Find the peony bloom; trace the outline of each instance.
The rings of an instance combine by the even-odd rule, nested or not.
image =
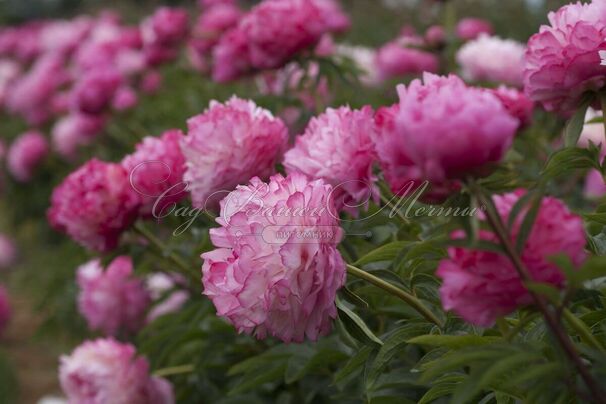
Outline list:
[[[8,151],[7,158],[7,162],[8,170],[15,179],[20,182],[27,182],[31,180],[36,169],[48,155],[49,147],[47,140],[39,131],[30,131],[21,135],[13,141]]]
[[[492,89],[488,90],[499,99],[505,108],[510,114],[512,116],[518,119],[520,129],[526,127],[531,124],[534,108],[534,103],[521,91],[501,85],[496,89]]]
[[[16,261],[17,257],[17,249],[13,240],[4,234],[0,234],[0,269],[7,269],[14,265]]]
[[[151,322],[157,318],[162,316],[179,310],[186,302],[189,298],[189,293],[183,290],[178,290],[178,283],[182,281],[179,275],[171,275],[164,273],[156,273],[147,278],[146,282],[147,288],[150,292],[152,298],[156,303],[150,310],[147,316],[147,321]]]
[[[542,103],[546,110],[569,114],[577,108],[584,92],[602,90],[606,84],[606,76],[604,67],[600,65],[599,51],[606,50],[606,1],[594,1],[590,4],[572,3],[548,15],[550,25],[541,27],[540,31],[530,38],[525,56],[524,84],[527,95],[534,101]]]
[[[480,19],[474,18],[465,18],[460,20],[456,27],[456,34],[460,39],[467,40],[472,40],[478,37],[483,34],[491,35],[495,32],[492,26],[488,21]]]
[[[492,165],[499,162],[511,144],[519,122],[509,114],[497,97],[483,89],[468,87],[462,80],[455,76],[442,77],[426,73],[423,82],[415,79],[407,88],[403,85],[397,86],[401,102],[396,106],[379,110],[376,119],[378,127],[375,143],[384,174],[394,193],[400,194],[407,183],[429,181],[430,189],[425,199],[433,201],[444,200],[457,186],[456,180],[471,175],[484,175]]]
[[[10,91],[6,95],[6,104],[9,111],[23,116],[28,123],[32,125],[38,125],[47,121],[51,115],[51,100],[55,93],[61,85],[65,84],[68,78],[63,65],[64,61],[62,57],[56,54],[50,54],[37,59],[27,73],[23,74],[12,83]]]
[[[71,355],[61,357],[59,372],[59,377],[62,389],[71,404],[174,404],[174,398],[171,384],[163,378],[153,377],[149,374],[149,364],[146,358],[136,356],[136,351],[134,346],[117,342],[113,339],[109,338],[85,342],[75,349]]]
[[[92,159],[67,177],[59,186],[54,189],[51,200],[51,205],[47,213],[49,221],[54,228],[67,234],[80,244],[87,248],[103,252],[111,250],[117,246],[120,235],[132,224],[137,217],[140,202],[138,197],[130,186],[127,172],[119,164],[107,163]]]
[[[397,42],[390,42],[379,49],[377,52],[375,63],[380,79],[385,80],[399,77],[407,75],[415,75],[424,72],[437,73],[439,66],[438,58],[434,54],[418,49],[407,47]]]
[[[214,303],[218,315],[227,319],[241,332],[251,334],[261,339],[271,335],[285,342],[302,342],[306,339],[316,340],[330,331],[332,322],[337,314],[335,303],[336,292],[345,283],[345,264],[336,247],[342,234],[331,197],[332,188],[321,180],[310,181],[301,173],[295,173],[286,178],[280,175],[273,176],[267,184],[254,177],[247,186],[239,186],[221,202],[221,217],[216,220],[222,227],[210,230],[211,239],[217,249],[203,254],[204,264],[202,268],[204,292]]]
[[[295,146],[285,154],[283,163],[286,169],[287,173],[300,172],[314,179],[322,179],[334,188],[333,198],[338,210],[345,209],[356,213],[357,207],[361,204],[367,203],[370,198],[379,196],[375,184],[376,178],[372,172],[372,166],[375,160],[374,145],[372,139],[374,128],[373,109],[367,106],[359,110],[351,110],[348,106],[337,109],[328,108],[325,113],[311,120],[304,134],[296,138]]]
[[[4,106],[6,100],[10,93],[12,89],[12,85],[18,78],[21,73],[21,69],[20,65],[16,62],[12,60],[8,59],[0,59],[0,106]]]
[[[134,153],[125,157],[121,163],[129,177],[130,185],[140,198],[142,202],[140,213],[147,217],[160,217],[164,209],[177,203],[187,195],[183,181],[183,175],[185,171],[185,159],[180,149],[179,143],[183,138],[183,133],[179,130],[168,130],[160,137],[146,137],[137,145]]]
[[[476,39],[471,41],[463,45],[458,51],[456,57],[457,61],[462,69],[462,75],[466,80],[473,81],[487,81],[507,84],[517,87],[522,87],[523,81],[523,59],[525,50],[525,46],[521,43],[510,39],[504,39],[494,36],[481,35]]]
[[[0,335],[4,331],[10,320],[12,312],[11,309],[8,293],[4,286],[0,285]]]
[[[497,318],[507,315],[520,307],[532,304],[532,298],[523,284],[509,258],[498,253],[454,247],[449,249],[449,258],[442,260],[436,273],[443,281],[440,291],[443,306],[445,310],[452,310],[469,322],[476,325],[486,327],[492,326]],[[545,197],[542,201],[537,218],[525,244],[521,257],[534,282],[548,283],[559,288],[564,287],[565,277],[558,267],[549,260],[550,257],[563,254],[567,256],[575,266],[581,266],[586,256],[584,249],[586,242],[582,218],[570,212],[563,202],[551,197]],[[515,192],[495,197],[494,202],[503,221],[507,221],[512,208],[524,192]],[[524,213],[515,220],[510,240],[515,243],[524,217]],[[482,231],[481,238],[496,242],[496,236],[488,231]],[[457,232],[453,235],[457,238],[462,236],[461,232]]]
[[[345,31],[349,26],[349,20],[333,0],[264,0],[238,21],[238,25],[223,36],[214,51],[214,59],[213,78],[218,81],[229,81],[252,70],[278,68],[289,62],[291,58],[301,51],[311,48],[317,44],[325,33]]]
[[[188,15],[186,10],[178,8],[160,7],[147,19],[142,24],[141,30],[143,41],[145,45],[174,46],[178,44],[186,38],[188,34]]]
[[[120,331],[137,332],[145,322],[145,313],[150,303],[150,297],[142,282],[133,276],[133,266],[131,258],[126,256],[121,256],[114,259],[104,272],[99,259],[93,260],[79,267],[77,271],[77,279],[80,290],[78,297],[78,307],[81,314],[87,321],[90,330],[100,330],[107,335],[117,335]]]
[[[85,114],[73,112],[54,123],[51,133],[53,148],[62,156],[68,159],[74,159],[77,151],[80,146],[88,145],[105,127],[105,120],[102,116]]]
[[[120,87],[123,81],[123,77],[116,71],[112,69],[96,69],[87,73],[75,84],[72,95],[72,101],[75,108],[82,113],[95,114],[99,114],[105,111],[110,105],[116,93]]]
[[[190,41],[190,46],[192,46],[198,51],[202,53],[209,52],[218,42],[223,33],[236,26],[243,14],[242,10],[234,4],[228,3],[226,4],[218,4],[211,7],[206,10],[199,16],[192,30],[192,35]]]
[[[188,189],[191,193],[194,206],[201,208],[205,207],[208,198],[211,206],[237,185],[244,183],[254,176],[267,177],[274,172],[276,163],[281,157],[287,143],[288,133],[285,125],[280,119],[273,117],[270,111],[257,107],[254,102],[240,99],[234,96],[224,104],[211,100],[209,110],[188,120],[188,133],[181,143],[181,148],[186,160],[186,171],[183,179],[188,185]],[[214,194],[224,192],[222,195]]]

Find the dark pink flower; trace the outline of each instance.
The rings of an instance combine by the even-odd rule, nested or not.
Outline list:
[[[381,80],[385,80],[399,77],[407,75],[416,75],[425,72],[437,73],[439,66],[438,57],[432,53],[406,46],[396,41],[386,44],[377,51],[375,63],[378,74]]]
[[[519,128],[527,127],[531,123],[535,105],[522,91],[504,86],[500,86],[496,89],[490,89],[489,91],[499,99],[505,108],[513,117],[517,118],[520,124]]]
[[[488,21],[476,18],[465,18],[460,20],[456,27],[456,34],[460,39],[467,40],[472,40],[483,34],[493,35],[494,31],[492,25]]]
[[[0,334],[4,332],[12,316],[12,312],[8,293],[4,286],[0,285]]]
[[[51,205],[47,213],[49,221],[54,228],[67,234],[77,242],[89,249],[105,252],[115,248],[123,231],[129,227],[137,217],[140,201],[138,197],[130,185],[127,172],[118,164],[107,163],[92,159],[67,177],[59,186],[54,189],[51,200]]]
[[[508,257],[499,253],[455,247],[449,249],[449,258],[442,260],[436,273],[443,281],[440,293],[444,309],[454,311],[470,323],[485,327],[493,325],[496,319],[512,312],[520,307],[532,304],[532,299]],[[559,288],[564,286],[565,277],[559,268],[548,259],[563,254],[569,258],[574,265],[580,266],[586,257],[584,249],[586,242],[582,218],[570,212],[562,201],[547,196],[542,201],[538,214],[520,257],[535,282],[547,283]],[[494,202],[503,221],[507,221],[512,208],[524,192],[515,192],[495,197]],[[527,211],[523,211],[515,221],[511,234],[511,239],[514,243],[518,236],[523,218]],[[488,231],[482,231],[480,238],[496,242],[496,236]],[[463,236],[461,231],[452,235],[458,239]]]
[[[95,69],[87,73],[78,80],[74,87],[72,95],[72,101],[75,108],[83,113],[94,114],[100,114],[110,107],[112,101],[116,93],[122,84],[124,79],[122,75],[115,70],[111,69]]]
[[[183,138],[183,133],[177,129],[167,131],[160,137],[145,137],[136,147],[136,151],[130,155],[126,156],[121,163],[128,174],[130,184],[143,203],[139,212],[146,217],[161,215],[164,209],[173,205],[183,199],[187,194],[183,180],[183,175],[185,171],[185,159],[180,149],[180,143]]]

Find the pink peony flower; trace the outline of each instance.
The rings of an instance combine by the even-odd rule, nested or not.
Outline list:
[[[264,0],[241,18],[237,26],[223,36],[214,51],[214,59],[213,78],[217,81],[227,81],[253,70],[278,68],[287,63],[296,54],[317,44],[325,33],[345,31],[349,26],[349,20],[333,0]]]
[[[208,52],[218,43],[221,36],[230,29],[236,26],[243,14],[242,10],[234,4],[229,3],[225,4],[218,4],[213,6],[206,10],[200,15],[192,29],[192,36],[189,44],[194,47],[199,52],[204,53]]]
[[[149,217],[160,217],[164,209],[177,203],[187,195],[183,181],[183,175],[185,171],[185,159],[180,149],[179,143],[183,138],[183,133],[177,129],[167,131],[160,137],[146,137],[137,145],[134,153],[125,157],[121,163],[128,175],[130,184],[141,200],[140,214]]]
[[[18,79],[21,72],[21,68],[19,64],[12,60],[8,59],[0,59],[0,106],[4,106],[7,98],[12,89],[12,84]]]
[[[469,322],[476,325],[486,327],[492,326],[497,318],[507,315],[522,306],[526,306],[532,303],[532,298],[523,284],[511,262],[506,256],[498,253],[454,247],[449,249],[449,258],[442,260],[436,273],[443,281],[440,291],[443,306],[445,310],[452,310]],[[569,257],[574,265],[580,266],[586,257],[584,249],[586,242],[582,219],[570,212],[563,202],[551,197],[546,197],[542,201],[537,218],[525,244],[521,257],[532,277],[534,282],[548,283],[557,287],[563,287],[565,280],[564,275],[556,265],[549,261],[550,257],[563,254]],[[514,204],[525,192],[517,191],[497,197],[493,199],[502,218],[506,222]],[[512,241],[516,240],[525,213],[518,216],[511,234]],[[482,231],[481,238],[496,242],[496,236],[488,231]],[[458,238],[462,236],[462,232],[456,232],[453,237]]]
[[[601,146],[601,154],[606,156],[606,135],[603,123],[599,122],[587,123],[596,118],[601,118],[602,114],[590,107],[587,111],[585,117],[585,123],[581,132],[577,145],[578,147],[587,148],[591,143],[596,146]]]
[[[496,89],[490,89],[489,91],[497,97],[501,102],[510,115],[518,119],[520,129],[526,127],[531,124],[534,108],[534,103],[521,91],[501,85]]]
[[[79,287],[78,304],[79,311],[87,321],[90,330],[100,330],[107,335],[116,335],[121,331],[136,332],[145,324],[145,313],[150,303],[150,297],[142,282],[133,276],[133,266],[131,258],[126,256],[120,256],[113,260],[104,272],[99,259],[93,260],[79,267],[77,271],[77,279]]]
[[[27,182],[31,180],[37,168],[47,156],[49,151],[49,146],[45,137],[39,131],[30,131],[21,135],[13,141],[8,151],[7,160],[8,170],[15,179],[20,182]]]
[[[188,133],[181,143],[181,148],[186,160],[186,170],[183,180],[188,183],[188,188],[191,193],[193,205],[201,209],[208,203],[211,207],[223,196],[216,193],[229,192],[237,185],[244,183],[254,176],[267,177],[274,172],[275,163],[280,159],[287,143],[288,135],[286,127],[280,119],[276,118],[267,110],[257,107],[254,102],[240,99],[235,96],[223,104],[211,100],[209,110],[188,120]]]
[[[322,179],[334,188],[333,198],[335,202],[337,210],[344,209],[356,212],[359,204],[366,204],[373,196],[376,200],[379,192],[375,184],[376,178],[372,172],[372,166],[376,158],[372,139],[374,128],[373,109],[367,106],[359,110],[351,110],[348,106],[337,109],[328,108],[325,113],[311,120],[304,134],[296,138],[295,146],[284,155],[284,163],[287,173],[300,172],[314,179]]]
[[[51,115],[51,99],[60,86],[66,83],[68,76],[64,69],[62,56],[54,54],[50,54],[37,59],[28,72],[22,75],[12,84],[11,89],[6,95],[6,104],[9,111],[22,116],[32,125],[38,125],[47,121]]]
[[[0,334],[4,332],[12,316],[12,312],[8,293],[4,286],[0,285]]]
[[[99,114],[103,112],[108,108],[121,85],[124,77],[115,70],[111,69],[96,69],[86,73],[75,85],[72,94],[74,107],[79,111],[90,114]]]
[[[407,47],[397,41],[386,44],[377,51],[376,59],[375,63],[381,80],[385,80],[399,77],[407,75],[415,75],[424,72],[437,73],[439,66],[438,58],[434,54],[418,49]]]
[[[198,0],[198,4],[200,8],[206,9],[211,8],[216,6],[227,5],[234,5],[236,2],[236,0]]]
[[[507,84],[517,87],[522,87],[523,81],[523,60],[525,49],[523,44],[513,40],[500,38],[495,36],[480,35],[478,38],[467,43],[462,46],[457,53],[456,58],[462,69],[462,75],[466,80],[473,81],[487,81]]]
[[[586,175],[583,193],[585,197],[591,199],[595,199],[602,198],[606,193],[606,183],[602,175],[598,170],[593,169]]]
[[[68,159],[72,159],[76,157],[76,152],[80,146],[88,145],[104,128],[106,121],[102,116],[85,114],[77,112],[73,112],[54,123],[51,133],[53,148],[62,156]]]
[[[445,199],[457,185],[456,180],[469,175],[484,175],[492,164],[499,162],[511,144],[519,122],[507,112],[497,97],[482,89],[466,86],[462,80],[455,76],[441,77],[426,73],[423,82],[415,79],[407,88],[403,85],[398,86],[400,105],[378,111],[376,118],[378,129],[375,141],[377,152],[385,177],[395,194],[400,194],[407,183],[429,181],[430,185],[429,193],[425,195],[425,200],[438,201]]]
[[[602,66],[606,66],[606,51],[599,51],[599,53],[601,60],[601,64]]]
[[[216,220],[222,227],[210,230],[211,239],[217,249],[203,254],[204,264],[202,268],[204,292],[214,303],[218,315],[227,319],[241,332],[251,334],[261,339],[271,335],[285,342],[302,342],[306,339],[316,340],[330,331],[332,322],[337,314],[335,303],[336,292],[345,283],[345,264],[336,247],[342,233],[330,195],[332,188],[321,180],[310,181],[299,172],[285,178],[280,175],[273,176],[267,184],[254,177],[247,186],[239,186],[221,202],[221,217]]]
[[[141,29],[143,40],[145,44],[165,46],[173,46],[178,44],[186,38],[188,34],[188,15],[186,10],[178,8],[160,7],[147,19],[142,24]]]
[[[182,280],[179,275],[171,275],[164,273],[156,273],[147,278],[146,283],[147,287],[151,294],[152,298],[156,302],[147,315],[147,321],[151,322],[160,317],[173,312],[180,310],[183,305],[189,300],[189,293],[183,290],[178,290],[178,285]]]
[[[4,234],[0,234],[0,269],[7,269],[14,265],[16,261],[17,257],[17,249],[13,240]]]
[[[71,404],[172,404],[175,403],[171,384],[163,378],[153,377],[149,374],[149,363],[145,357],[137,357],[135,347],[129,344],[120,343],[110,338],[85,342],[75,349],[71,355],[61,357],[59,372],[59,377],[62,389]]]
[[[538,33],[530,38],[525,56],[524,84],[527,95],[534,101],[542,103],[546,110],[569,114],[577,108],[584,92],[602,90],[606,84],[606,77],[604,67],[600,65],[599,51],[606,50],[606,1],[594,1],[590,4],[579,3],[567,5],[548,15],[550,25],[542,25]]]
[[[51,200],[51,205],[47,213],[49,221],[54,228],[67,234],[84,247],[102,252],[109,251],[116,247],[120,236],[136,219],[140,201],[136,194],[130,186],[127,172],[119,164],[107,163],[92,159],[67,177],[59,186],[54,189]]]
[[[456,34],[460,39],[467,40],[472,40],[477,38],[482,34],[492,35],[494,32],[492,25],[488,21],[480,19],[474,18],[465,18],[460,20],[456,27]]]

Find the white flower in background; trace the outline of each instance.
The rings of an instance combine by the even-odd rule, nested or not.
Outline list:
[[[599,53],[601,60],[601,64],[602,66],[606,66],[606,51],[599,51]]]
[[[368,47],[345,44],[336,45],[335,53],[339,56],[350,58],[357,64],[357,67],[363,71],[360,76],[360,80],[364,85],[371,86],[377,85],[380,81],[378,72],[375,61],[376,57],[376,50]]]

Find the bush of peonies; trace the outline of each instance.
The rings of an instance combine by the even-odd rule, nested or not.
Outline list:
[[[178,402],[428,402],[442,398],[457,402],[605,402],[606,302],[606,132],[606,1],[570,4],[548,14],[547,21],[526,43],[496,35],[494,22],[474,17],[453,21],[454,1],[431,2],[417,29],[407,25],[373,46],[344,42],[339,35],[359,28],[347,12],[355,6],[335,0],[262,0],[254,3],[232,0],[200,0],[196,9],[161,6],[133,24],[115,12],[0,27],[0,109],[9,122],[0,144],[0,206],[15,216],[0,225],[14,228],[14,234],[0,234],[0,338],[10,339],[22,329],[21,283],[39,288],[52,321],[68,318],[58,333],[72,337],[58,362],[58,381],[67,402],[77,404],[166,404]],[[28,199],[45,198],[46,216]]]

